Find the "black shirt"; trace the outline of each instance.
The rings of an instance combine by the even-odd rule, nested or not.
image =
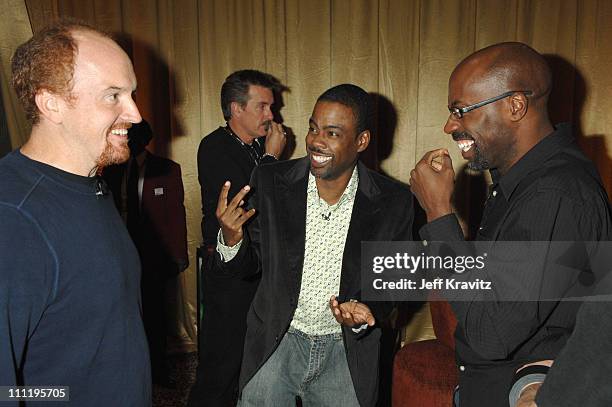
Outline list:
[[[493,182],[476,240],[499,241],[592,241],[609,240],[612,224],[608,199],[594,165],[577,147],[568,124],[562,124],[529,151],[501,177],[495,170],[491,171]],[[487,302],[474,300],[469,302],[450,302],[459,323],[455,333],[457,362],[460,367],[459,377],[461,407],[479,406],[507,406],[509,390],[514,372],[525,363],[546,359],[554,359],[566,342],[574,327],[576,313],[580,302]],[[463,240],[463,234],[454,213],[430,222],[419,231],[423,239],[434,241]]]
[[[229,180],[231,185],[228,197],[228,201],[232,199],[240,189],[249,183],[251,173],[256,165],[276,161],[272,156],[264,156],[265,138],[258,138],[250,145],[243,143],[233,134],[228,131],[230,126],[218,128],[203,139],[200,144],[197,157],[198,169],[198,178],[201,188],[203,218],[202,223],[202,233],[204,245],[215,245],[217,240],[217,234],[219,230],[219,224],[215,215],[220,192],[225,181]]]

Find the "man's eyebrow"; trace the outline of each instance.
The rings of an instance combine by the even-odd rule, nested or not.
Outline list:
[[[331,125],[328,125],[324,126],[324,129],[337,129],[342,130],[345,128],[341,125],[329,124]]]
[[[323,127],[324,130],[329,129],[336,129],[343,130],[344,128],[342,125],[330,124]],[[314,118],[311,117],[309,120],[309,124],[311,124],[317,127],[319,127],[317,123],[315,122]]]
[[[120,92],[125,91],[134,92],[136,91],[136,87],[128,89],[129,88],[124,88],[116,86],[110,86],[106,88],[105,91],[115,91]]]
[[[456,99],[448,106],[451,107],[452,107],[460,105],[467,105],[470,104],[463,101],[460,99]]]

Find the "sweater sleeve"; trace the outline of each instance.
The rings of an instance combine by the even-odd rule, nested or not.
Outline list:
[[[8,205],[0,204],[0,224],[2,228],[0,232],[0,386],[28,385],[21,382],[21,372],[27,351],[27,345],[43,314],[47,303],[53,298],[57,282],[57,263],[54,254],[43,233],[35,222],[17,208]]]

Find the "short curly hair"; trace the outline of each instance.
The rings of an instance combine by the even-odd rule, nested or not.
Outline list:
[[[365,90],[358,86],[353,84],[340,84],[325,91],[317,100],[317,102],[328,102],[339,103],[351,109],[355,119],[356,130],[358,135],[367,130],[371,130],[372,122],[372,103],[371,96]]]
[[[110,35],[86,23],[71,19],[62,19],[37,32],[32,38],[18,47],[11,60],[12,77],[11,79],[12,85],[25,111],[27,119],[33,124],[37,124],[40,118],[35,98],[42,89],[66,97],[69,101],[72,97],[74,68],[78,48],[72,33],[76,31],[92,31],[110,39]]]

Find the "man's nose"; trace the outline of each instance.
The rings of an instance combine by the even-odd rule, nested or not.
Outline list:
[[[307,139],[307,143],[320,150],[325,150],[326,148],[325,140],[323,136],[322,132],[314,133],[312,132],[308,134]]]
[[[274,116],[270,106],[269,108],[269,106],[265,108],[264,112],[264,116],[265,120],[273,120],[273,118]]]
[[[447,120],[443,129],[446,134],[451,134],[459,129],[460,125],[458,121],[453,114],[449,114],[449,116]]]
[[[138,123],[142,121],[142,118],[138,108],[133,100],[130,96],[129,99],[125,105],[124,110],[122,117],[127,122],[134,123]]]

